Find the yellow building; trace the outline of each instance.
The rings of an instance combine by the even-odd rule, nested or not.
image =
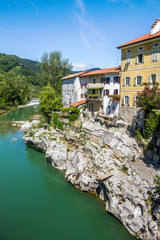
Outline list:
[[[144,83],[148,83],[152,85],[153,82],[157,82],[160,83],[160,59],[159,55],[160,47],[160,19],[157,19],[154,23],[151,28],[151,32],[145,35],[124,44],[117,47],[117,48],[122,50],[121,59],[121,99],[120,106],[136,107],[136,100],[137,92],[144,90]]]

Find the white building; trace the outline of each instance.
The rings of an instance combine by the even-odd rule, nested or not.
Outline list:
[[[84,77],[88,78],[89,81],[87,87],[88,91],[88,95],[87,99],[88,101],[87,106],[88,104],[88,110],[92,112],[99,112],[113,117],[118,115],[120,96],[120,74],[121,68],[119,67],[113,67],[115,68],[110,68],[98,70],[93,71],[85,73],[81,75],[81,78]]]
[[[103,97],[104,95],[103,106],[103,110],[105,115],[116,116],[118,116],[119,107],[120,97],[120,70],[119,68],[119,72],[115,72],[106,74],[104,80],[104,92]]]
[[[87,72],[85,71],[86,72],[81,72],[73,74],[71,74],[63,78],[62,79],[62,99],[63,107],[67,107],[76,102],[78,102],[82,100],[86,100],[86,91],[88,82],[88,78],[86,77],[84,77],[80,78],[81,75]]]

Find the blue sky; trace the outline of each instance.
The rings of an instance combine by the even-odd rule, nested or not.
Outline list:
[[[50,52],[56,50],[61,51],[64,58],[69,58],[69,61],[73,63],[74,70],[81,70],[85,68],[96,67],[104,68],[116,66],[120,64],[121,52],[115,48],[119,45],[150,32],[150,28],[156,18],[160,18],[160,0],[74,0],[0,0],[0,52],[8,54],[14,54],[21,57],[36,60],[40,60],[44,52]]]

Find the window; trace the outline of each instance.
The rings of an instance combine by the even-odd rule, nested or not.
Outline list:
[[[143,46],[139,46],[141,47],[138,47],[138,51],[143,51]]]
[[[116,89],[115,88],[113,96],[114,95],[118,95],[118,89]]]
[[[104,78],[101,78],[101,83],[104,83]]]
[[[114,76],[114,85],[116,83],[120,83],[120,77],[116,76],[115,78]]]
[[[132,53],[131,52],[131,49],[129,49],[125,52],[128,54]]]
[[[105,89],[104,92],[104,96],[108,96],[109,94],[109,89]]]
[[[87,88],[87,83],[85,83],[85,88]]]
[[[130,65],[131,63],[131,55],[127,55],[129,56],[126,56],[126,64]]]
[[[110,84],[110,77],[106,77],[104,80],[105,80],[105,84]]]
[[[153,50],[152,53],[152,62],[157,62],[159,57],[159,50]]]
[[[156,83],[158,78],[157,74],[151,74],[149,77],[149,81],[152,85],[152,83]]]
[[[135,95],[133,98],[133,106],[136,106],[137,105],[138,97]]]
[[[134,86],[142,86],[143,84],[143,76],[136,76],[134,79]]]
[[[97,83],[96,82],[96,78],[93,78],[93,84]]]
[[[130,102],[130,97],[128,96],[124,96],[122,100],[122,105],[124,105],[129,106]]]
[[[83,98],[83,94],[81,94],[81,98]]]
[[[155,43],[153,43],[153,48],[159,47],[159,42]]]
[[[140,53],[141,54],[137,54],[135,62],[135,64],[140,64],[144,63],[144,54]]]
[[[81,89],[83,89],[83,84],[81,84]]]
[[[123,86],[131,86],[131,77],[127,76],[123,79]]]

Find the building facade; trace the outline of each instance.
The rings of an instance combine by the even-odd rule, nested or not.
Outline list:
[[[121,99],[120,104],[122,108],[125,107],[136,108],[136,102],[137,92],[144,90],[144,84],[148,84],[152,87],[154,82],[160,83],[160,59],[159,55],[160,47],[160,20],[157,19],[151,28],[151,32],[143,36],[126,43],[117,47],[122,50],[121,59]]]
[[[97,70],[82,74],[81,77],[88,77],[89,82],[87,86],[87,102],[88,100],[87,106],[89,111],[92,112],[99,112],[106,115],[113,116],[118,115],[119,104],[120,84],[120,67],[114,67],[116,68],[111,68],[99,70]]]
[[[81,75],[85,73],[86,73],[86,71],[84,72],[80,72],[75,74],[71,74],[63,78],[62,79],[62,99],[63,107],[67,107],[74,103],[79,101],[87,99],[85,94],[88,82],[88,78],[87,77],[83,78],[80,78]]]

